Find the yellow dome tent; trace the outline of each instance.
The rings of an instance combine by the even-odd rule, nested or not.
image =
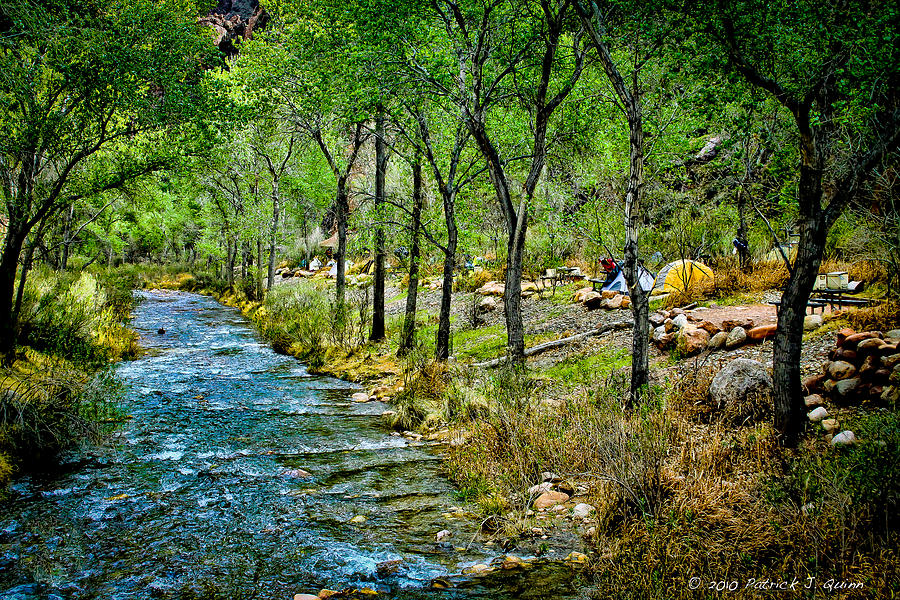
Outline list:
[[[712,269],[701,263],[690,260],[678,260],[667,264],[657,274],[652,294],[658,294],[676,292],[681,292],[707,279],[712,279],[714,275]]]

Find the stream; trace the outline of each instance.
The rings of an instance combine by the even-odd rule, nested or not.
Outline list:
[[[319,589],[372,588],[382,597],[406,599],[433,598],[577,598],[572,569],[558,562],[536,562],[535,566],[478,577],[458,576],[466,566],[490,562],[505,552],[472,540],[479,523],[465,516],[433,447],[388,433],[378,419],[387,406],[379,402],[353,403],[349,398],[359,387],[337,379],[310,375],[296,359],[274,353],[237,309],[223,307],[208,297],[178,292],[142,291],[131,323],[148,352],[138,360],[119,364],[116,371],[126,386],[123,410],[131,416],[105,445],[67,453],[60,472],[20,477],[12,485],[7,500],[0,502],[0,600],[48,599],[243,598],[290,600],[296,592],[316,593]],[[454,533],[448,542],[436,543],[435,534],[446,528]],[[436,577],[451,585],[448,589],[432,589]],[[390,570],[377,565],[386,561],[397,561]]]

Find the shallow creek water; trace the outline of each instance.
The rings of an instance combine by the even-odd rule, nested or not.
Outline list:
[[[349,397],[358,388],[344,381],[311,375],[295,359],[273,353],[239,312],[203,296],[174,292],[142,292],[132,323],[148,353],[139,360],[119,364],[118,373],[127,386],[124,410],[132,416],[105,447],[71,453],[58,474],[23,477],[13,484],[8,501],[0,503],[0,599],[122,599],[202,597],[210,589],[223,598],[287,599],[323,588],[371,587],[387,598],[574,598],[572,574],[565,566],[550,563],[481,578],[456,577],[466,565],[489,562],[503,551],[471,542],[478,523],[468,519],[446,519],[458,505],[434,449],[387,433],[378,423],[383,403],[353,404]],[[378,574],[378,562],[403,559],[397,573]],[[445,528],[455,532],[450,543],[436,544],[435,533]],[[446,578],[453,586],[445,591],[430,589],[433,578]]]

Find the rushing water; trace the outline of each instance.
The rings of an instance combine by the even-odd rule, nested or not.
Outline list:
[[[125,409],[131,417],[107,447],[71,454],[63,473],[22,478],[11,487],[11,498],[0,506],[0,599],[63,598],[139,599],[193,597],[214,589],[224,598],[290,599],[295,592],[370,586],[389,598],[512,598],[573,597],[568,575],[551,565],[479,580],[453,577],[467,565],[490,561],[499,552],[470,542],[478,524],[468,519],[446,519],[456,504],[437,455],[429,447],[391,435],[379,426],[380,403],[356,404],[349,397],[358,388],[337,379],[311,376],[297,360],[273,353],[238,312],[202,296],[171,292],[143,292],[132,322],[149,354],[139,360],[121,364],[117,371],[127,385]],[[378,574],[378,562],[402,559],[398,572]],[[433,578],[450,578],[454,588],[441,591],[429,589]],[[454,530],[452,543],[435,543],[436,531]]]

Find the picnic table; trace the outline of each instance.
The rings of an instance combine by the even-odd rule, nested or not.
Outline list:
[[[818,301],[826,303],[830,306],[831,310],[835,310],[835,307],[840,310],[845,306],[867,306],[871,304],[872,300],[868,298],[851,298],[846,296],[855,294],[855,291],[847,289],[823,288],[824,289],[813,290],[813,294]]]

